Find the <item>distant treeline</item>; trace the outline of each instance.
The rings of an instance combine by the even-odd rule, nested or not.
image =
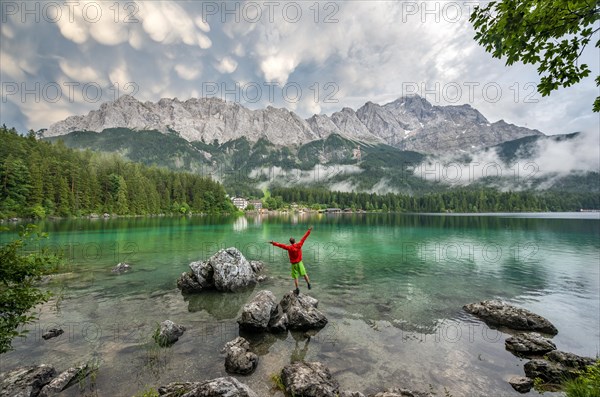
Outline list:
[[[79,216],[94,213],[106,213],[124,215],[132,214],[141,215],[146,214],[199,212],[210,213],[235,211],[222,185],[209,178],[187,173],[173,171],[126,161],[121,156],[85,151],[79,151],[67,148],[60,141],[55,144],[37,140],[32,130],[26,138],[18,134],[16,130],[1,126],[0,131],[0,218],[18,217]]]
[[[271,191],[273,202],[295,203],[313,208],[319,207],[350,208],[354,210],[360,209],[369,211],[374,210],[402,212],[503,212],[576,211],[583,208],[592,209],[600,209],[600,195],[596,193],[571,193],[551,191],[534,191],[504,192],[489,188],[469,189],[450,189],[444,192],[426,194],[418,197],[391,193],[383,195],[364,193],[334,192],[323,189],[299,188],[276,188]]]

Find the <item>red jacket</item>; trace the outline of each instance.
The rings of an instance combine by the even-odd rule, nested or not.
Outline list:
[[[289,245],[281,244],[276,242],[272,242],[272,245],[279,247],[288,251],[289,259],[292,264],[300,262],[302,259],[302,249],[301,251],[302,246],[309,235],[312,229],[309,229],[304,235],[300,241],[296,243]]]

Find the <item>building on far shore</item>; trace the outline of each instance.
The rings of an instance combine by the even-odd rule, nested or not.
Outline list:
[[[263,206],[262,201],[260,200],[250,200],[249,203],[250,204],[254,206],[254,209],[259,211],[262,210]]]
[[[233,197],[232,200],[233,204],[239,209],[243,210],[247,207],[249,202],[248,201],[247,199],[240,197]]]

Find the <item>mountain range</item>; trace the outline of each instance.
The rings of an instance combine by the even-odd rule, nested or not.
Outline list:
[[[298,146],[336,135],[348,140],[371,144],[385,144],[399,149],[427,153],[469,152],[527,136],[543,136],[540,131],[509,124],[501,120],[492,124],[477,110],[469,105],[453,106],[435,106],[419,95],[405,96],[384,105],[368,102],[356,110],[346,107],[330,116],[322,114],[305,119],[286,109],[269,106],[265,109],[251,110],[235,102],[229,102],[216,98],[192,98],[185,101],[164,98],[156,102],[141,102],[129,95],[124,95],[115,101],[102,104],[99,109],[82,116],[73,116],[53,124],[42,133],[44,137],[60,136],[76,131],[100,132],[112,128],[126,128],[132,130],[154,130],[163,133],[177,133],[188,142],[223,143],[245,137],[250,143],[264,139],[277,146]]]

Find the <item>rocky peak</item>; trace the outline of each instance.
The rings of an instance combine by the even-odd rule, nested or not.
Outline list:
[[[141,102],[129,95],[123,95],[115,101],[102,104],[98,110],[90,111],[86,116],[72,116],[51,125],[43,135],[47,137],[61,135],[74,131],[83,130],[100,132],[108,128],[122,127],[137,130],[156,130],[166,133],[175,130],[186,140],[222,143],[244,137],[253,143],[263,138],[279,146],[299,145],[335,134],[351,140],[373,143],[378,142],[401,148],[424,152],[458,150],[489,146],[529,135],[541,135],[538,131],[508,124],[502,121],[492,124],[478,111],[469,105],[449,106],[434,106],[425,99],[417,95],[404,96],[384,105],[369,101],[357,110],[345,107],[329,116],[323,114],[304,119],[288,109],[269,106],[263,109],[251,110],[235,102],[228,102],[216,97],[200,98],[191,98],[182,102],[177,98],[163,98],[156,102]],[[440,146],[434,142],[443,142]]]

